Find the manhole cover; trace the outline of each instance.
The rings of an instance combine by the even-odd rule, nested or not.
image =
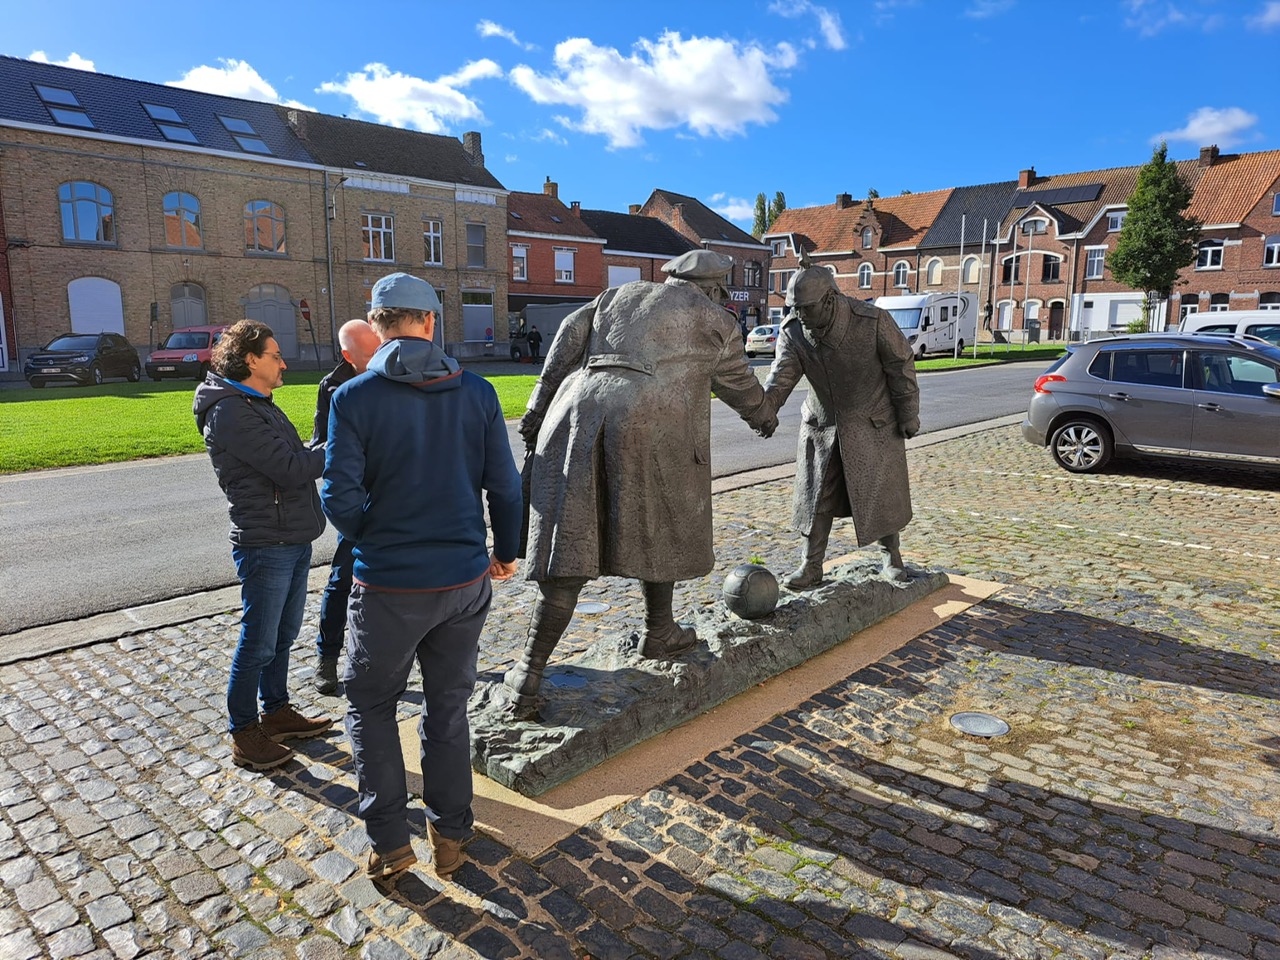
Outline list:
[[[551,674],[546,677],[544,683],[553,687],[573,689],[585,687],[588,681],[586,677],[578,674],[566,672]]]
[[[978,712],[960,712],[951,716],[950,722],[953,727],[968,735],[983,737],[997,737],[1008,733],[1010,729],[1009,724],[1001,719],[990,714]]]
[[[602,601],[582,601],[577,604],[575,608],[575,613],[582,614],[600,614],[605,612],[610,609],[610,605]]]

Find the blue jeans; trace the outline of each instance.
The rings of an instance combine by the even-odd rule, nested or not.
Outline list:
[[[344,691],[350,705],[345,723],[351,741],[360,797],[359,810],[374,850],[384,855],[409,843],[405,770],[396,721],[396,703],[404,692],[415,660],[423,679],[423,705],[419,727],[424,800],[428,818],[442,836],[458,840],[468,839],[473,823],[471,753],[467,707],[476,680],[478,643],[493,594],[488,576],[470,585],[437,592],[395,593],[370,590],[358,584],[352,589]]]
[[[232,660],[227,696],[230,730],[236,732],[258,721],[258,700],[260,695],[264,713],[270,713],[288,704],[287,680],[290,649],[299,632],[303,619],[312,544],[233,547],[232,554],[242,587],[243,612],[239,642]]]
[[[316,642],[318,656],[322,659],[336,659],[342,651],[348,611],[347,606],[353,580],[353,542],[339,535],[332,561],[330,576],[321,598],[319,628]]]

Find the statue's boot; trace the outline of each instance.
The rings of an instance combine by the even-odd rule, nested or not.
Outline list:
[[[801,565],[784,582],[784,586],[792,590],[803,590],[817,585],[823,580],[823,565],[833,520],[831,516],[819,514],[814,517],[811,529],[805,540]]]
[[[504,675],[504,684],[514,692],[511,715],[516,719],[529,720],[537,717],[537,699],[547,661],[571,621],[580,588],[553,587],[540,583],[540,594],[533,611],[525,647],[520,660]]]
[[[646,659],[665,660],[674,659],[693,647],[699,641],[695,630],[690,627],[683,627],[675,622],[672,610],[674,583],[643,581],[646,610],[646,630],[638,649],[638,655]]]
[[[892,573],[893,579],[900,581],[906,581],[910,579],[910,575],[907,571],[900,552],[900,533],[893,533],[880,538],[879,543],[887,551],[888,557],[888,565]]]

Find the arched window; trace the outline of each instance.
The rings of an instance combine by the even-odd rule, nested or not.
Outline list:
[[[1230,307],[1229,294],[1225,293],[1216,293],[1211,295],[1210,300],[1209,312],[1224,312],[1229,311]]]
[[[971,284],[979,282],[979,259],[976,257],[966,257],[962,269],[962,281],[966,284]]]
[[[166,244],[171,247],[190,248],[199,248],[203,246],[202,240],[200,206],[199,200],[193,195],[185,192],[176,191],[165,194],[163,200]]]
[[[1055,283],[1060,281],[1062,257],[1047,254],[1043,256],[1042,264],[1042,282],[1047,283]]]
[[[1012,255],[1002,259],[1002,268],[1001,283],[1017,283],[1020,279],[1020,261],[1016,256]]]
[[[864,249],[871,249],[873,245],[873,229],[870,227],[865,227],[862,231],[861,237],[862,247]]]
[[[898,288],[908,288],[908,282],[909,264],[905,261],[899,261],[894,267],[893,272],[894,286]]]
[[[60,185],[59,192],[63,240],[68,241],[89,243],[112,244],[116,242],[114,230],[113,197],[110,191],[98,184],[87,181],[72,181]]]
[[[1280,311],[1280,293],[1274,292],[1268,292],[1260,294],[1259,309],[1266,310]]]
[[[926,282],[930,285],[939,285],[941,282],[942,268],[942,260],[935,258],[929,261],[926,270]]]
[[[863,263],[859,268],[858,272],[859,286],[862,289],[870,289],[872,284],[873,268],[869,263]]]
[[[1021,226],[1021,232],[1026,235],[1039,234],[1043,234],[1047,232],[1048,221],[1042,218],[1032,218],[1024,221]]]
[[[278,254],[282,255],[287,254],[284,210],[277,204],[267,200],[251,200],[245,204],[244,212],[245,232],[245,248],[247,252]]]
[[[1012,314],[1014,303],[1006,300],[999,303],[997,309],[997,328],[1001,330],[1007,330],[1011,329],[1012,323]]]

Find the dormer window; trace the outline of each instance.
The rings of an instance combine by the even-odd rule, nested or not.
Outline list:
[[[770,242],[772,256],[779,257],[784,256],[786,252],[786,239],[782,240],[774,240]]]
[[[1025,235],[1035,235],[1047,233],[1047,220],[1037,218],[1024,221],[1021,227],[1021,232]]]
[[[94,124],[73,92],[67,89],[34,84],[34,88],[53,120],[61,125],[90,129],[94,129]]]
[[[257,134],[251,124],[240,118],[218,115],[219,119],[241,148],[247,152],[270,155],[271,151],[265,142]]]
[[[1107,228],[1108,232],[1117,232],[1121,230],[1127,215],[1127,211],[1116,211],[1108,214],[1107,221]]]
[[[861,237],[862,249],[871,249],[873,245],[873,231],[871,227],[865,227],[862,231]]]

